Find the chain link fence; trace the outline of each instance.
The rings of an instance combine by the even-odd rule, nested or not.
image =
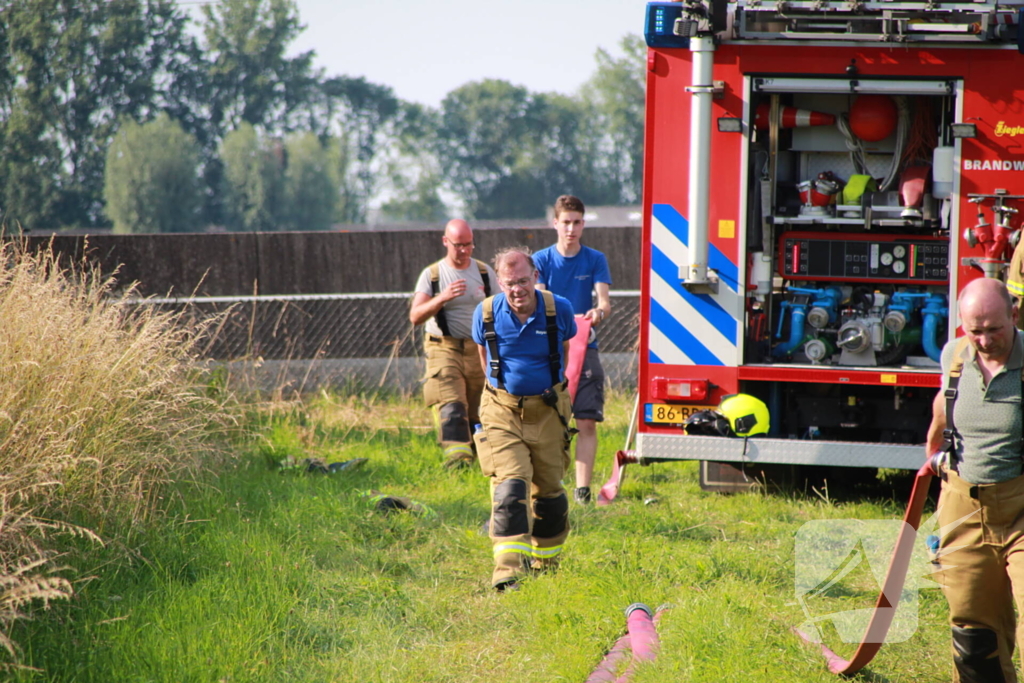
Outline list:
[[[406,393],[417,392],[424,368],[422,330],[411,325],[408,319],[411,296],[404,293],[299,295],[138,299],[128,302],[133,305],[155,306],[165,311],[181,313],[187,320],[197,321],[217,318],[208,337],[200,346],[203,359],[228,368],[232,380],[260,390],[313,391],[327,387],[343,391],[360,391],[384,389]],[[609,384],[615,387],[635,387],[639,312],[639,293],[635,291],[611,291],[613,314],[600,328],[600,349]]]

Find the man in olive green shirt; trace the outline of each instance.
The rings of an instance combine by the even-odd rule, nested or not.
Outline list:
[[[1016,681],[1012,655],[1017,640],[1014,602],[1024,605],[1024,477],[1022,473],[1022,366],[1024,362],[1024,341],[1016,326],[1018,309],[1006,287],[998,280],[980,277],[963,288],[957,305],[965,337],[947,343],[942,354],[944,389],[956,392],[952,397],[940,390],[933,404],[933,418],[928,432],[927,453],[946,451],[950,460],[941,469],[942,485],[938,512],[941,531],[939,557],[942,570],[936,574],[949,604],[953,646],[954,682]]]

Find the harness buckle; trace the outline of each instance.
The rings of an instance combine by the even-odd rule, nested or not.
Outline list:
[[[959,436],[955,429],[945,428],[942,433],[943,438],[942,451],[942,457],[940,461],[953,471],[958,472],[958,457],[956,451],[956,440]]]
[[[559,399],[558,395],[551,387],[547,387],[541,394],[542,401],[549,407],[557,408]]]

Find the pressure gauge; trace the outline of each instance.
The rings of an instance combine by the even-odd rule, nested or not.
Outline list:
[[[893,272],[897,274],[902,274],[906,270],[906,266],[905,262],[901,261],[895,261],[892,265]]]
[[[897,245],[893,248],[892,255],[896,258],[903,258],[906,254],[906,248],[902,245]]]
[[[886,252],[881,254],[880,259],[881,264],[885,266],[890,266],[893,262],[894,258],[892,253]]]

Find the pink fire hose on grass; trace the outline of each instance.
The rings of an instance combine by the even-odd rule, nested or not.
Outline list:
[[[638,459],[635,451],[631,450],[621,450],[616,452],[613,470],[608,480],[600,490],[598,495],[597,506],[604,506],[609,504],[617,497],[622,481],[624,466],[629,463],[636,463]]]
[[[568,358],[566,362],[565,371],[570,399],[574,402],[578,387],[581,371],[585,358],[590,336],[591,326],[590,319],[578,314],[575,318],[577,329],[577,333],[570,341]]]
[[[921,467],[916,476],[901,528],[883,585],[864,635],[851,659],[846,661],[821,642],[820,648],[827,661],[830,672],[840,675],[851,675],[859,671],[869,663],[881,648],[893,620],[903,588],[919,526],[931,479],[938,472],[937,453]],[[809,643],[813,642],[809,636],[797,629],[793,630]]]
[[[617,640],[612,648],[587,679],[585,683],[627,683],[632,676],[638,663],[655,659],[660,645],[656,627],[662,613],[668,606],[660,606],[652,616],[651,609],[642,603],[635,603],[626,608],[627,624],[627,633]],[[632,649],[632,661],[621,675],[615,675],[620,663]]]

